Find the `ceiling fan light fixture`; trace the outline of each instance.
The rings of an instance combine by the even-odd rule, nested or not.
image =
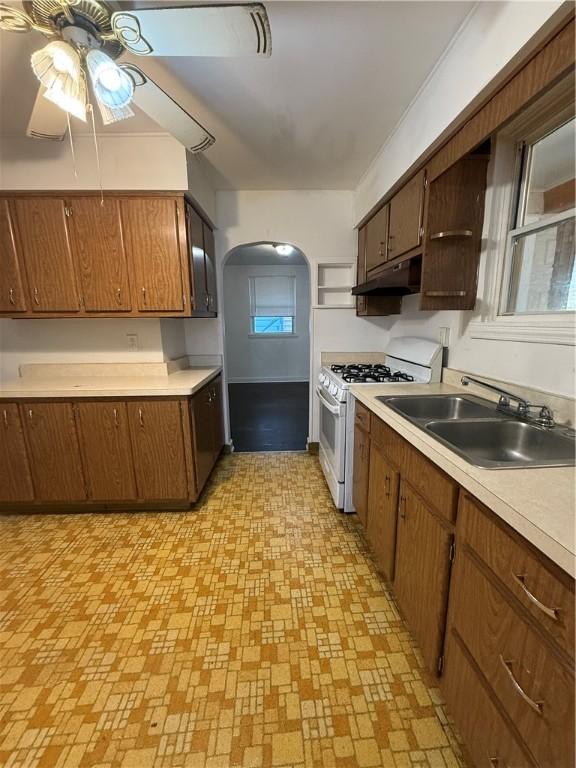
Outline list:
[[[34,73],[40,82],[49,90],[56,82],[60,82],[63,77],[78,82],[82,77],[81,61],[79,55],[73,46],[60,39],[49,43],[41,49],[33,53],[31,57],[31,65]]]
[[[45,91],[43,96],[73,116],[85,122],[86,122],[86,85],[85,80],[82,76],[77,81],[66,75],[61,74],[59,79],[55,80],[52,86]]]
[[[99,103],[112,110],[117,110],[127,107],[132,99],[134,91],[134,83],[129,75],[122,69],[105,53],[97,49],[91,49],[86,56],[86,64],[94,92]]]

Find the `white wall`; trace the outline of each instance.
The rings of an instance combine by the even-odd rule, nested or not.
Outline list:
[[[0,320],[0,383],[18,376],[18,366],[23,363],[48,363],[71,362],[77,363],[120,362],[158,362],[164,360],[160,321],[153,319],[66,319]],[[139,350],[128,352],[127,334],[137,334]]]
[[[74,145],[77,173],[76,177],[68,138],[59,143],[21,137],[0,137],[0,187],[4,189],[23,190],[79,190],[98,189],[100,185],[93,139],[90,135],[74,136]],[[188,186],[185,149],[179,142],[165,134],[114,134],[98,136],[103,189],[129,189],[186,190]]]
[[[224,301],[225,341],[228,381],[232,383],[276,381],[280,382],[307,381],[309,377],[310,363],[309,351],[310,347],[310,292],[309,269],[307,265],[279,265],[263,266],[233,265],[227,264],[224,268],[222,297]],[[252,276],[287,275],[295,277],[296,301],[296,314],[294,322],[294,335],[284,337],[257,337],[250,333],[250,301],[249,280]]]

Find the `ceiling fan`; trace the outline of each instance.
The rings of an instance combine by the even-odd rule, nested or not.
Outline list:
[[[23,9],[0,3],[0,29],[13,32],[39,31],[50,41],[32,54],[31,65],[40,85],[27,130],[28,137],[63,140],[71,115],[85,121],[90,88],[98,105],[104,126],[133,116],[132,104],[136,105],[167,130],[193,153],[203,151],[214,143],[214,137],[138,67],[131,63],[117,64],[117,60],[127,51],[140,56],[271,56],[271,31],[265,7],[259,3],[196,5],[121,10],[120,5],[96,0],[23,0]]]

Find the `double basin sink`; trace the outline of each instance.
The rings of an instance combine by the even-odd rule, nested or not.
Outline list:
[[[425,431],[473,465],[490,469],[565,466],[575,465],[576,444],[573,431],[560,427],[546,428],[498,411],[495,403],[472,395],[417,395],[413,396],[377,396],[378,400]]]

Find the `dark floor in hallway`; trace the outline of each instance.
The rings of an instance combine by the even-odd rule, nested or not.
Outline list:
[[[278,451],[305,450],[308,433],[309,405],[309,382],[287,382],[285,383],[263,383],[229,384],[229,398],[231,433],[235,451],[241,452],[258,451]]]

